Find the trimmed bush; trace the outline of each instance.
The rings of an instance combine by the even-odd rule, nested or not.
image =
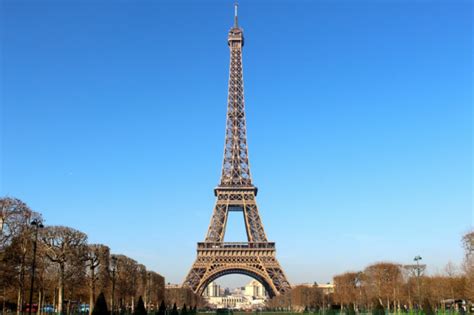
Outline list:
[[[92,313],[92,315],[110,315],[109,311],[108,310],[106,301],[105,297],[103,293],[100,293],[95,303]]]
[[[435,314],[428,299],[426,297],[423,302],[423,310],[425,314],[426,315],[433,315]]]
[[[155,314],[160,315],[166,315],[166,311],[167,309],[164,301],[163,299],[160,305],[157,313]]]
[[[176,303],[175,302],[171,311],[171,314],[169,315],[179,315],[179,312],[178,312]]]
[[[373,308],[372,313],[374,315],[385,315],[385,310],[383,306],[378,299],[374,299],[374,303],[375,307]]]
[[[188,315],[188,311],[186,305],[187,304],[184,304],[182,309],[181,311],[181,315]]]
[[[346,311],[346,315],[354,315],[356,314],[355,310],[354,305],[353,303],[350,303],[347,308]]]
[[[134,310],[134,315],[147,315],[147,311],[146,311],[142,297],[141,295],[138,300],[137,305]]]

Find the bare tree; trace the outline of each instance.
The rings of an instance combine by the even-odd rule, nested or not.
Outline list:
[[[149,291],[148,284],[148,275],[146,267],[142,264],[137,264],[137,277],[135,280],[135,288],[136,288],[134,300],[138,296],[146,297],[145,298],[144,304],[146,308],[147,307]]]
[[[0,311],[4,313],[8,305],[17,305],[17,313],[21,312],[24,304],[26,293],[32,293],[34,298],[38,303],[38,315],[40,315],[42,307],[45,303],[57,306],[57,311],[61,313],[72,311],[73,305],[63,303],[63,301],[80,300],[92,300],[91,311],[96,293],[101,292],[111,293],[111,272],[109,268],[110,252],[108,247],[104,245],[95,245],[87,246],[87,237],[84,233],[68,227],[58,226],[51,226],[40,230],[37,247],[35,279],[31,279],[33,236],[31,223],[34,219],[41,220],[41,215],[32,211],[23,201],[13,198],[0,198],[0,299],[4,299]],[[147,297],[147,304],[152,303],[158,305],[164,298],[164,278],[158,274],[147,270],[144,265],[139,265],[136,261],[125,256],[119,255],[123,259],[119,259],[116,276],[117,284],[116,296],[120,297],[122,305],[126,303],[133,306],[137,293]],[[28,280],[34,280],[35,285],[31,291]]]
[[[92,314],[93,308],[96,298],[96,285],[101,279],[100,267],[108,266],[108,258],[110,254],[110,250],[107,246],[100,244],[92,244],[87,246],[86,261],[88,272],[87,276],[89,281],[89,314]]]
[[[151,303],[157,307],[165,298],[164,293],[165,295],[164,288],[165,284],[164,283],[164,277],[155,272],[151,271],[149,272],[150,276],[149,278],[150,284],[149,282],[150,298],[150,303]]]
[[[449,261],[445,267],[444,270],[446,281],[448,287],[449,295],[444,292],[444,298],[445,298],[449,296],[451,299],[455,299],[455,284],[457,276],[457,268],[455,264],[450,261]]]
[[[462,244],[464,248],[465,252],[465,256],[463,266],[464,273],[466,278],[466,290],[465,295],[468,300],[474,301],[474,229],[464,235],[462,239]]]
[[[341,308],[348,305],[352,303],[356,304],[356,303],[360,294],[359,283],[359,278],[360,272],[347,272],[341,275],[338,275],[333,278],[333,282],[335,287],[334,295],[334,299],[341,303]]]
[[[17,288],[17,315],[21,312],[25,298],[25,284],[27,260],[31,252],[29,249],[32,244],[31,238],[32,234],[32,229],[30,223],[34,220],[41,220],[41,215],[32,211],[25,203],[18,199],[12,198],[0,198],[0,262],[1,270],[6,273],[4,278],[3,276],[0,281],[2,283],[4,294],[8,285],[13,286]],[[15,286],[12,281],[16,282]]]
[[[58,312],[62,314],[63,308],[63,303],[65,280],[67,263],[73,266],[75,259],[84,255],[87,240],[87,236],[83,233],[77,230],[68,227],[60,226],[50,226],[45,228],[42,234],[42,240],[45,247],[45,254],[51,262],[57,264],[59,273],[58,294]]]
[[[388,310],[393,302],[395,308],[402,281],[401,265],[391,263],[383,262],[371,265],[366,268],[364,272],[365,276],[367,292],[370,292],[370,296],[379,300],[381,305],[385,305]]]
[[[36,264],[37,266],[36,278],[35,283],[37,283],[38,293],[37,299],[38,301],[38,315],[40,315],[42,309],[46,298],[54,296],[54,292],[56,288],[58,281],[58,276],[57,267],[55,264],[51,264],[50,260],[46,257],[45,252],[45,248],[42,242],[40,242],[38,248]]]
[[[25,203],[18,199],[12,198],[0,198],[0,253],[4,251],[11,243],[14,238],[20,236],[28,227],[33,216],[40,217],[40,214],[34,214],[31,210]]]
[[[420,304],[422,299],[421,295],[423,285],[423,281],[426,277],[424,275],[426,268],[426,264],[409,264],[403,266],[403,272],[406,279],[406,293],[408,296],[408,302],[411,306],[415,300]]]
[[[449,261],[444,268],[444,273],[449,277],[454,277],[456,276],[458,272],[458,268],[457,267],[453,262]]]
[[[194,305],[201,306],[205,303],[201,296],[193,292],[190,288],[184,287],[180,287],[176,288],[165,288],[165,299],[169,309],[173,304],[180,305]]]
[[[138,276],[138,265],[136,261],[124,255],[114,255],[117,259],[116,286],[116,292],[118,293],[119,301],[119,305],[121,308],[126,307],[133,309],[134,299],[136,291],[136,283]]]

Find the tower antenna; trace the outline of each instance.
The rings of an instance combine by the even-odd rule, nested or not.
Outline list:
[[[234,28],[238,28],[238,3],[237,0],[234,4]]]

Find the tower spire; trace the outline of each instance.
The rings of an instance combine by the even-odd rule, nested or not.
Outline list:
[[[248,156],[245,113],[242,60],[242,48],[244,43],[243,32],[237,25],[237,2],[235,8],[234,27],[230,29],[228,37],[228,43],[230,50],[230,64],[228,90],[226,131],[224,151],[224,156],[220,186],[230,187],[233,186],[248,187],[252,186]]]
[[[237,0],[234,4],[234,28],[238,28],[238,5]]]

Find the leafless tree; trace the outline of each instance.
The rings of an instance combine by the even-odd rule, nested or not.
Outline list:
[[[402,282],[402,277],[401,266],[397,264],[384,262],[371,265],[366,268],[364,272],[365,276],[365,285],[370,297],[378,299],[382,305],[385,305],[388,310],[393,303],[394,308],[399,303],[398,300],[400,289]]]
[[[27,228],[33,216],[39,217],[39,214],[34,214],[31,210],[25,203],[18,199],[12,198],[0,198],[0,252],[3,252],[11,243],[14,238],[20,236]]]
[[[150,303],[156,307],[163,301],[165,300],[164,291],[164,277],[157,273],[150,270],[149,274],[150,274],[149,278],[150,284],[149,282],[150,298]]]
[[[465,251],[465,257],[463,265],[463,268],[466,279],[466,290],[465,295],[468,300],[474,301],[474,229],[464,235],[462,239],[462,243]]]
[[[136,283],[138,276],[138,265],[136,261],[124,255],[114,255],[117,259],[116,284],[116,291],[119,298],[119,306],[122,308],[127,307],[133,309],[134,305],[134,301],[136,290]]]
[[[87,246],[86,257],[87,275],[89,286],[89,314],[92,314],[93,308],[96,298],[96,287],[98,282],[104,281],[104,272],[101,272],[108,266],[109,262],[110,250],[107,246],[100,244],[91,244]],[[102,283],[102,287],[104,286]]]
[[[165,300],[169,309],[176,303],[176,305],[181,305],[185,304],[191,306],[195,305],[200,306],[204,305],[204,301],[203,301],[202,297],[193,292],[190,288],[181,287],[177,288],[165,288]]]
[[[426,266],[425,264],[406,264],[408,265],[403,265],[402,272],[406,285],[405,284],[404,292],[407,297],[407,302],[411,308],[415,300],[417,303],[421,303],[421,292],[424,292],[423,287],[423,282],[426,277],[424,277]]]
[[[0,198],[0,268],[0,275],[4,274],[0,281],[3,287],[4,295],[8,286],[12,286],[17,288],[17,314],[21,313],[26,289],[25,285],[27,261],[30,257],[32,241],[32,229],[30,223],[34,220],[42,220],[41,215],[31,210],[25,203],[18,199],[12,198]]]
[[[63,302],[66,272],[67,272],[66,267],[75,267],[75,263],[77,260],[85,257],[87,237],[84,233],[69,227],[59,226],[50,226],[45,228],[42,234],[42,241],[45,248],[45,255],[52,263],[57,264],[59,274],[58,281],[58,312],[62,314],[63,308]]]
[[[39,315],[42,306],[46,303],[55,305],[58,312],[63,313],[72,311],[72,305],[62,302],[68,300],[85,301],[89,299],[92,311],[96,292],[103,292],[110,295],[112,286],[111,273],[109,268],[110,252],[108,247],[104,245],[87,245],[87,236],[83,233],[72,228],[61,226],[49,226],[39,231],[39,240],[37,244],[36,267],[33,292],[34,301],[38,303]],[[33,236],[31,222],[35,219],[42,221],[41,214],[32,211],[24,202],[14,198],[0,198],[0,297],[3,297],[3,312],[6,312],[6,305],[17,304],[17,312],[21,312],[24,304],[26,293],[30,293],[30,286],[25,285],[31,280],[31,275]],[[117,273],[117,289],[116,296],[121,297],[121,302],[133,306],[135,299],[138,295],[147,296],[147,303],[156,305],[164,299],[164,278],[155,272],[146,270],[145,265],[140,265],[134,260],[123,255],[117,255],[119,259]]]
[[[334,299],[340,303],[342,307],[347,306],[352,303],[357,304],[356,300],[359,300],[360,294],[360,272],[347,272],[341,275],[338,275],[333,278],[333,282],[335,287],[334,295]]]

